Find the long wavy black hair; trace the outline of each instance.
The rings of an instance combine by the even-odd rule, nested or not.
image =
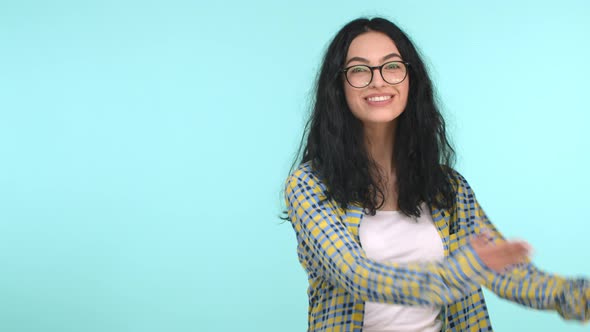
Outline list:
[[[379,174],[374,161],[369,156],[365,144],[362,122],[352,114],[345,99],[342,73],[349,47],[354,38],[369,31],[384,33],[392,39],[404,60],[410,63],[409,70],[410,83],[407,106],[398,118],[393,157],[397,180],[398,204],[400,211],[409,216],[420,216],[420,203],[425,202],[430,207],[449,209],[454,205],[454,190],[451,169],[455,154],[447,138],[444,120],[435,101],[432,83],[423,61],[408,36],[392,22],[382,18],[359,18],[345,25],[336,35],[328,47],[316,82],[312,113],[306,125],[295,167],[301,163],[310,162],[313,169],[328,188],[327,199],[333,199],[344,209],[352,202],[359,203],[372,215],[383,205],[381,182],[372,175]]]

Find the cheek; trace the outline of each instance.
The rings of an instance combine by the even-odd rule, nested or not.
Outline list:
[[[402,86],[400,86],[399,90],[398,90],[400,98],[400,101],[404,104],[404,108],[408,100],[409,92],[409,83],[408,85],[407,83]]]
[[[405,81],[403,86],[403,90],[402,95],[403,93],[404,100],[407,100],[409,95],[410,85],[409,80],[409,76]]]
[[[359,92],[356,90],[350,87],[345,85],[344,87],[344,91],[345,97],[347,104],[353,113],[355,112],[358,107],[359,99]]]

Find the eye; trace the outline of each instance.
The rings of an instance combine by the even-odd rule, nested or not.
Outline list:
[[[386,70],[396,70],[401,68],[401,67],[400,63],[396,62],[392,62],[385,65],[385,67]]]
[[[369,71],[368,67],[364,66],[354,66],[349,69],[349,72],[354,74],[355,73],[364,73]]]

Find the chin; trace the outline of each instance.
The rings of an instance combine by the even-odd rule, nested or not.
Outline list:
[[[385,124],[393,122],[401,115],[401,112],[388,112],[385,114],[366,114],[368,115],[361,120],[366,123],[379,124]]]

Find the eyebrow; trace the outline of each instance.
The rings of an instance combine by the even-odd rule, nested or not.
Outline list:
[[[370,61],[366,59],[361,57],[353,57],[346,62],[346,66],[347,65],[351,62],[356,61],[366,63],[368,64],[369,62]],[[399,54],[395,53],[392,53],[387,55],[382,58],[382,61],[385,61],[396,57],[402,59],[402,58]]]

